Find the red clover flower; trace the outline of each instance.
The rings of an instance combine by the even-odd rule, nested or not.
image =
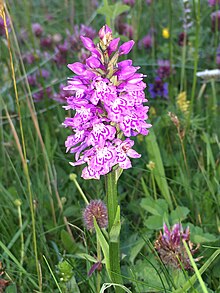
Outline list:
[[[94,219],[92,218],[95,218],[99,227],[102,228],[107,228],[108,224],[108,217],[107,208],[105,204],[100,200],[92,200],[87,206],[84,211],[83,213],[83,217],[84,223],[87,229],[89,230],[94,229]]]
[[[164,264],[174,268],[175,269],[179,269],[183,268],[187,270],[193,269],[192,268],[189,257],[183,244],[182,239],[186,241],[189,247],[191,254],[193,255],[198,251],[199,245],[194,249],[193,248],[194,244],[190,240],[190,232],[188,227],[184,230],[181,224],[176,224],[169,230],[165,223],[163,229],[164,230],[163,235],[161,231],[158,238],[155,243],[155,247],[161,259]],[[198,258],[193,261],[197,261],[201,258]]]
[[[63,89],[66,90],[76,91],[74,95],[67,98],[67,106],[63,106],[67,110],[75,110],[75,116],[66,118],[63,125],[72,129],[74,133],[68,137],[65,143],[67,150],[71,153],[75,153],[75,162],[70,164],[74,166],[83,164],[87,164],[82,173],[83,179],[99,179],[100,175],[104,175],[110,172],[113,168],[121,167],[119,168],[126,169],[131,167],[131,163],[129,158],[140,158],[141,155],[132,149],[134,142],[129,138],[138,134],[148,135],[150,124],[146,123],[148,108],[142,104],[146,101],[144,91],[146,85],[143,81],[144,75],[136,71],[140,68],[132,66],[132,60],[126,60],[118,62],[119,56],[128,54],[131,50],[134,44],[133,39],[127,42],[118,47],[119,38],[113,39],[111,29],[106,25],[100,29],[99,34],[100,41],[96,46],[90,38],[81,36],[84,47],[91,52],[91,56],[86,59],[86,64],[76,62],[67,66],[77,75],[68,79],[68,85]],[[122,140],[124,136],[128,138]]]

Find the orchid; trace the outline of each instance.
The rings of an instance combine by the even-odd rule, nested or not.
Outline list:
[[[120,46],[118,46],[120,38],[113,39],[111,29],[106,25],[100,29],[99,34],[100,41],[96,46],[90,38],[82,36],[80,37],[85,48],[91,52],[91,56],[87,58],[85,64],[78,62],[68,65],[68,68],[77,75],[68,79],[68,84],[63,90],[75,92],[72,96],[67,96],[67,106],[63,106],[67,110],[71,109],[75,111],[74,117],[65,119],[63,125],[72,129],[73,133],[67,139],[65,143],[68,152],[75,153],[75,162],[69,163],[74,166],[84,164],[86,165],[82,172],[83,179],[99,179],[101,175],[106,175],[114,168],[119,168],[126,169],[132,166],[129,158],[138,158],[142,156],[132,149],[134,142],[129,138],[138,134],[148,135],[151,125],[145,121],[148,117],[148,107],[142,104],[146,101],[144,91],[146,85],[143,81],[144,75],[137,72],[140,67],[134,67],[130,59],[118,62],[119,56],[128,54],[131,50],[134,44],[133,40],[126,42]]]

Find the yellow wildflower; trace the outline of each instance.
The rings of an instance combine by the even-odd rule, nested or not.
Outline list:
[[[185,90],[184,92],[179,93],[179,94],[176,99],[176,103],[179,109],[185,114],[189,113],[188,112],[189,106],[189,101],[187,101],[187,98]]]
[[[169,29],[167,28],[163,28],[162,33],[163,38],[168,39],[170,36]]]

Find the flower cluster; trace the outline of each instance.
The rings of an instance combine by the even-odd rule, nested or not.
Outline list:
[[[150,84],[149,85],[149,92],[152,98],[160,97],[165,98],[169,97],[168,96],[168,83],[165,82],[164,84],[163,80],[158,76],[157,76],[154,81],[154,83]]]
[[[106,25],[99,30],[100,41],[96,46],[91,39],[81,36],[84,47],[92,53],[90,57],[86,59],[86,65],[78,62],[68,65],[69,69],[73,71],[76,75],[68,80],[68,85],[63,89],[75,91],[75,95],[67,98],[67,106],[63,106],[67,110],[75,110],[75,116],[72,118],[66,118],[63,125],[71,128],[75,132],[67,138],[65,145],[68,151],[76,154],[75,157],[76,162],[70,164],[74,166],[86,163],[87,165],[82,172],[83,179],[99,179],[100,175],[104,175],[110,172],[115,165],[125,169],[132,167],[129,157],[138,159],[141,155],[132,149],[134,142],[129,138],[138,134],[147,135],[151,125],[146,123],[148,108],[142,104],[146,101],[144,91],[146,86],[143,81],[144,75],[136,71],[140,68],[132,66],[132,60],[125,60],[118,63],[118,57],[129,53],[134,44],[133,40],[127,42],[118,47],[119,38],[113,39],[111,29]],[[123,135],[128,138],[122,140]]]
[[[190,232],[188,227],[184,230],[181,224],[176,224],[169,230],[165,223],[163,229],[165,233],[160,232],[159,236],[155,243],[155,248],[164,264],[172,267],[175,269],[181,269],[182,267],[187,270],[192,269],[189,257],[183,244],[182,240],[186,241],[189,247],[191,253],[193,256],[198,249],[198,245],[194,250],[193,245],[190,239]],[[193,260],[198,262],[199,258]]]
[[[99,227],[102,228],[107,228],[108,224],[108,217],[107,208],[105,204],[100,200],[92,200],[87,206],[83,212],[83,217],[84,223],[87,229],[89,230],[94,229],[94,219],[92,218],[95,218]]]
[[[166,99],[167,97],[168,99],[168,83],[163,81],[165,80],[163,79],[169,78],[172,72],[172,69],[169,60],[158,60],[158,67],[156,73],[157,75],[154,80],[154,83],[150,84],[149,85],[149,92],[152,98],[161,97]]]

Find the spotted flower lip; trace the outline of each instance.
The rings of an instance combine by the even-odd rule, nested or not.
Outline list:
[[[75,154],[75,162],[70,162],[71,166],[86,165],[82,171],[82,177],[85,179],[100,179],[100,176],[105,175],[113,169],[118,168],[127,169],[132,167],[130,158],[140,158],[140,154],[133,150],[134,142],[129,138],[138,134],[148,135],[151,125],[145,121],[148,117],[148,108],[142,104],[147,102],[144,91],[146,84],[142,81],[146,75],[137,72],[140,67],[134,67],[130,59],[118,62],[118,58],[122,55],[128,54],[131,50],[134,44],[133,40],[127,42],[118,47],[120,38],[113,39],[111,30],[106,24],[99,32],[100,41],[96,46],[90,38],[82,36],[80,37],[85,48],[91,52],[91,56],[87,58],[84,64],[77,62],[68,65],[68,68],[75,73],[75,76],[68,79],[68,85],[62,89],[73,92],[73,95],[66,98],[67,104],[63,109],[76,111],[74,117],[67,117],[63,123],[63,126],[72,129],[73,134],[69,135],[65,141],[66,151]]]

